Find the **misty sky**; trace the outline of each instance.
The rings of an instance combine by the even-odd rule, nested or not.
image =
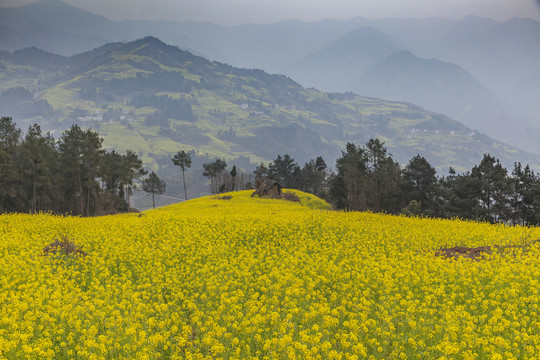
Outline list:
[[[107,17],[113,20],[136,19],[194,21],[205,21],[228,25],[248,23],[267,23],[287,19],[297,19],[309,21],[332,18],[337,19],[346,19],[359,16],[375,19],[390,17],[411,17],[422,18],[435,16],[439,17],[460,19],[469,14],[501,20],[506,20],[512,17],[526,17],[540,20],[540,0],[64,0],[64,2]],[[0,0],[0,6],[17,6],[37,1],[35,0]]]

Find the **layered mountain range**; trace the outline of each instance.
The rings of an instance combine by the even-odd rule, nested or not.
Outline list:
[[[75,121],[99,128],[109,147],[134,148],[144,154],[164,154],[184,148],[193,148],[206,153],[231,157],[248,156],[254,161],[269,160],[279,153],[289,153],[301,161],[320,154],[334,160],[348,141],[361,143],[372,137],[381,137],[402,163],[419,152],[441,169],[451,166],[466,169],[478,162],[483,152],[491,152],[510,166],[515,161],[538,163],[537,157],[518,150],[514,146],[540,155],[537,126],[540,65],[539,22],[527,19],[514,19],[503,23],[470,16],[461,21],[442,19],[329,20],[317,22],[287,21],[264,25],[225,26],[192,22],[132,21],[116,22],[68,5],[59,0],[43,0],[33,4],[16,8],[3,8],[0,14],[0,50],[0,88],[3,115],[13,114],[18,122],[28,123],[37,119],[50,129],[59,131]]]

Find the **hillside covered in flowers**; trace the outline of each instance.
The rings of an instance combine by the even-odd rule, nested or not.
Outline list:
[[[0,216],[0,359],[409,359],[533,359],[540,353],[539,287],[540,275],[540,229],[451,220],[438,220],[357,212],[335,212],[319,198],[297,191],[300,202],[252,198],[250,190],[196,199],[143,213],[84,218],[47,215],[4,214]],[[471,249],[482,249],[473,255]]]

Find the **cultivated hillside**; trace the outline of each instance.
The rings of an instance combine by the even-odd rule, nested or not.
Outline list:
[[[268,72],[285,74],[304,86],[311,86],[328,91],[362,91],[361,95],[399,101],[410,101],[465,123],[473,129],[536,154],[540,154],[538,142],[538,108],[535,102],[528,99],[539,97],[536,85],[527,81],[533,77],[538,68],[540,22],[529,19],[513,19],[503,22],[472,16],[459,20],[435,18],[419,19],[403,19],[395,18],[372,20],[358,17],[347,20],[326,20],[315,22],[291,20],[270,24],[255,24],[228,26],[205,23],[143,20],[116,22],[69,5],[60,0],[42,0],[33,4],[12,8],[3,8],[0,14],[0,49],[11,51],[32,46],[51,52],[70,55],[114,41],[125,41],[152,35],[192,53],[240,67],[264,69]],[[400,88],[400,83],[377,79],[377,66],[387,62],[389,39],[394,51],[407,50],[422,59],[434,59],[459,66],[469,73],[473,79],[466,89],[453,90],[456,86],[451,74],[444,72],[434,75],[447,77],[447,82],[440,82],[436,101],[426,104],[421,102],[422,95],[412,99],[406,88]],[[437,79],[430,79],[414,85],[429,89]],[[473,109],[458,98],[467,92],[469,101],[474,104]],[[374,84],[366,82],[362,88],[357,87],[359,79],[373,79]],[[381,92],[381,83],[388,83],[386,92]],[[372,92],[372,85],[379,85],[378,93]],[[393,97],[396,87],[403,96]],[[495,98],[495,105],[485,97]]]
[[[351,93],[325,93],[311,88],[307,90],[291,79],[281,75],[271,75],[261,70],[239,69],[223,63],[213,62],[166,44],[152,37],[125,43],[113,43],[70,57],[55,56],[33,48],[13,53],[0,53],[1,102],[4,115],[13,115],[20,127],[35,121],[58,134],[73,123],[91,127],[105,137],[105,147],[123,150],[132,149],[138,152],[148,164],[157,157],[166,156],[179,150],[195,149],[199,152],[228,158],[249,157],[254,162],[273,160],[277,154],[288,153],[300,162],[321,155],[331,164],[348,142],[363,144],[370,138],[379,138],[385,141],[391,153],[403,164],[419,152],[439,169],[449,168],[469,169],[481,159],[482,153],[489,152],[511,166],[516,160],[533,165],[540,163],[537,158],[500,143],[442,115],[429,112],[411,104],[385,101],[358,96]]]

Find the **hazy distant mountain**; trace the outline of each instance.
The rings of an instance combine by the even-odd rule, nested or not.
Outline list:
[[[32,46],[35,44],[30,44],[26,42],[20,37],[18,33],[9,27],[4,25],[0,25],[0,50],[8,51],[12,51],[24,47]]]
[[[401,49],[400,45],[393,39],[379,30],[369,27],[363,27],[346,34],[326,47],[308,56],[298,63],[294,69],[289,72],[292,76],[306,86],[312,86],[331,91],[355,91],[350,86],[350,77],[363,73],[397,50]]]
[[[0,84],[0,107],[5,115],[15,114],[14,120],[23,128],[35,121],[57,135],[73,123],[92,127],[104,137],[106,148],[122,150],[133,149],[148,163],[159,164],[163,159],[170,166],[170,155],[176,151],[193,149],[209,155],[248,159],[254,163],[274,159],[277,154],[289,154],[300,162],[322,155],[331,165],[348,142],[363,144],[370,138],[384,139],[391,153],[403,164],[419,152],[441,171],[451,166],[461,170],[469,169],[479,162],[484,152],[490,152],[509,167],[517,160],[540,169],[540,158],[498,142],[442,115],[426,111],[412,104],[384,101],[348,93],[326,93],[313,89],[306,89],[286,76],[269,74],[259,70],[241,69],[203,58],[164,43],[153,36],[126,43],[111,43],[87,52],[69,57],[55,56],[32,48],[14,53],[0,53],[0,76],[11,80]],[[34,55],[39,61],[29,61],[22,69],[18,63]]]
[[[12,51],[28,47],[37,47],[57,54],[66,55],[84,51],[89,48],[101,46],[109,40],[97,36],[82,34],[75,34],[59,30],[47,24],[32,22],[23,25],[19,28],[14,29],[10,28],[0,29],[0,42],[2,50]]]
[[[474,129],[480,129],[489,135],[510,143],[520,143],[521,147],[529,151],[540,153],[540,146],[537,141],[540,131],[525,126],[522,116],[502,99],[484,86],[460,66],[433,59],[422,59],[407,51],[400,51],[389,56],[386,60],[358,78],[355,85],[350,85],[351,89],[358,93],[389,100],[397,100],[411,102],[432,110],[443,113],[457,120]]]
[[[424,57],[432,57],[430,50],[434,44],[438,44],[441,38],[445,36],[459,21],[455,20],[439,18],[428,18],[424,19],[408,18],[386,18],[388,19],[372,20],[369,25],[383,32],[399,42],[402,48]]]
[[[269,24],[253,24],[233,26],[225,26],[207,23],[187,22],[173,22],[127,21],[123,23],[141,36],[154,35],[181,47],[187,47],[211,59],[233,64],[238,67],[261,68],[275,72],[283,72],[287,65],[302,59],[307,55],[319,50],[326,44],[333,42],[344,34],[361,26],[369,20],[357,18],[348,21],[326,20],[315,22],[304,22],[296,20],[290,20]]]
[[[10,28],[12,32],[6,40],[6,44],[0,37],[0,48],[6,50],[14,50],[14,43],[13,38],[20,41],[18,49],[30,46],[36,46],[46,50],[68,55],[101,45],[107,42],[124,39],[129,35],[123,25],[109,20],[102,16],[96,15],[65,3],[60,0],[42,0],[25,6],[9,8],[2,8],[0,15],[0,23]]]
[[[66,57],[52,53],[44,51],[35,47],[31,47],[20,50],[17,50],[12,53],[10,60],[18,64],[23,65],[27,65],[39,67],[43,67],[45,63],[48,66],[56,68],[66,64],[68,60]]]
[[[430,52],[431,56],[461,65],[474,75],[481,82],[501,95],[506,95],[522,79],[537,69],[540,63],[540,22],[529,19],[522,19],[516,18],[503,22],[496,22],[492,20],[469,16],[458,23],[436,43],[425,50]]]
[[[67,4],[60,0],[42,0],[25,6],[9,8],[2,8],[0,15],[0,22],[6,26],[15,27],[19,27],[25,24],[34,22],[46,24],[59,30],[75,34],[93,34],[108,39],[113,38],[124,37],[128,35],[123,26],[102,16],[93,14],[89,12]]]
[[[517,83],[515,85],[509,95],[513,102],[525,110],[523,111],[530,115],[530,122],[540,123],[540,66],[539,68],[527,76]]]
[[[356,78],[355,84],[348,84],[356,92],[386,99],[398,99],[414,103],[443,113],[474,128],[483,127],[490,124],[481,122],[485,119],[476,118],[485,108],[500,107],[501,100],[475,79],[472,75],[456,64],[448,63],[433,59],[422,59],[408,51],[404,50],[394,53],[369,71]]]

